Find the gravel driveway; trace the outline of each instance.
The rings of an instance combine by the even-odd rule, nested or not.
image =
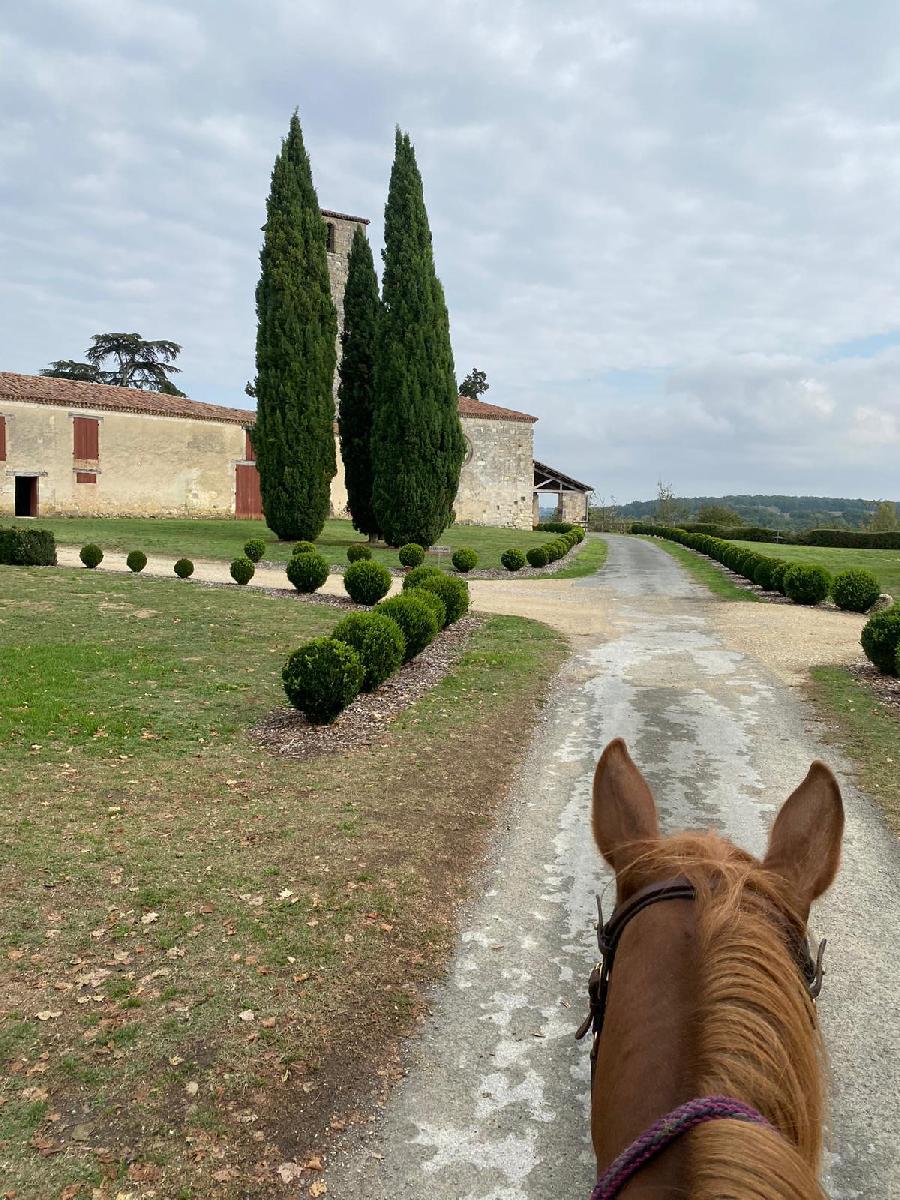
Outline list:
[[[346,1145],[328,1169],[329,1195],[340,1200],[538,1200],[588,1196],[593,1180],[593,1161],[588,1138],[588,1053],[571,1038],[583,1014],[583,985],[592,961],[594,892],[609,883],[590,839],[588,810],[593,762],[608,739],[622,734],[657,794],[663,828],[713,825],[758,854],[776,808],[803,776],[812,757],[825,757],[841,777],[848,817],[843,869],[832,892],[813,914],[813,925],[829,936],[828,975],[818,1008],[831,1055],[833,1128],[825,1181],[834,1200],[898,1194],[896,1146],[900,1112],[895,1073],[900,1049],[897,986],[900,950],[896,933],[900,880],[895,842],[871,799],[854,788],[845,764],[818,743],[815,716],[788,687],[809,661],[847,660],[857,654],[858,621],[839,614],[793,613],[762,605],[727,605],[712,601],[669,556],[641,540],[610,538],[610,558],[602,573],[584,580],[523,584],[473,584],[477,608],[539,616],[572,632],[577,649],[537,731],[478,895],[466,917],[448,980],[434,995],[431,1016],[408,1052],[408,1074],[366,1136]]]

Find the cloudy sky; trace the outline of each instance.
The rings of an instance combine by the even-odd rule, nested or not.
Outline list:
[[[243,383],[253,375],[254,293],[268,176],[292,109],[299,107],[321,205],[370,217],[378,248],[396,123],[411,131],[423,175],[439,271],[446,289],[459,377],[475,363],[489,374],[488,400],[537,414],[536,455],[621,501],[652,496],[660,476],[682,494],[780,492],[900,498],[900,6],[889,0],[534,0],[382,0],[348,4],[337,0],[32,0],[5,9],[0,38],[0,350],[0,369],[34,373],[55,357],[81,357],[93,332],[131,329],[183,343],[181,386],[195,399],[244,406]]]

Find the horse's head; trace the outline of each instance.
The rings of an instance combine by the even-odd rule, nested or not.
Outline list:
[[[773,1128],[747,1126],[735,1132],[736,1121],[719,1121],[695,1130],[641,1171],[634,1195],[690,1194],[698,1198],[709,1194],[793,1196],[794,1192],[751,1188],[749,1179],[728,1181],[740,1190],[720,1192],[723,1172],[757,1171],[759,1161],[785,1160],[779,1169],[796,1175],[798,1195],[815,1196],[815,1165],[820,1149],[822,1104],[819,1047],[812,1001],[817,989],[805,937],[810,905],[830,886],[838,869],[844,817],[839,787],[828,767],[817,761],[778,812],[761,862],[715,833],[661,835],[653,795],[620,738],[608,745],[595,770],[592,819],[595,842],[616,875],[617,907],[601,941],[604,956],[600,1020],[593,1088],[592,1134],[601,1169],[659,1117],[698,1096],[730,1096],[758,1110]]]

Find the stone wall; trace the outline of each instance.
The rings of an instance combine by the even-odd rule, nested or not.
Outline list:
[[[337,362],[339,366],[341,355],[341,336],[344,318],[344,295],[347,279],[349,255],[354,234],[357,227],[365,229],[359,222],[324,212],[322,220],[333,228],[334,249],[327,252],[327,258],[332,297],[337,315]],[[336,407],[339,379],[339,375],[336,369],[333,384],[333,394]]]
[[[561,521],[581,524],[586,526],[587,510],[587,497],[584,493],[573,491],[562,492],[559,508]]]
[[[49,405],[0,401],[0,410],[6,415],[7,461],[0,465],[0,516],[14,513],[14,479],[16,474],[38,474],[38,516],[69,515],[232,517],[235,504],[235,465],[245,459],[245,434],[242,425],[100,410],[73,410]],[[99,461],[80,461],[73,458],[73,417],[92,417],[99,420]],[[96,472],[96,482],[76,482],[76,472]]]
[[[458,523],[475,524],[526,529],[532,529],[533,463],[533,423],[520,421],[473,418],[462,416],[461,423],[467,446],[467,457],[462,469],[455,507]]]

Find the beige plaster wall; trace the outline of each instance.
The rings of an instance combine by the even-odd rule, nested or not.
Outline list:
[[[533,423],[461,417],[462,428],[467,444],[467,458],[462,468],[455,506],[457,521],[462,523],[532,529],[533,487]]]
[[[0,464],[0,516],[14,513],[14,477],[17,472],[39,474],[39,515],[202,516],[232,516],[235,509],[235,464],[245,458],[244,430],[241,425],[105,411],[71,410],[61,407],[0,401],[7,428],[7,461]],[[75,415],[99,419],[99,461],[93,462],[73,459],[73,419]],[[76,483],[77,469],[97,472],[97,483]]]

